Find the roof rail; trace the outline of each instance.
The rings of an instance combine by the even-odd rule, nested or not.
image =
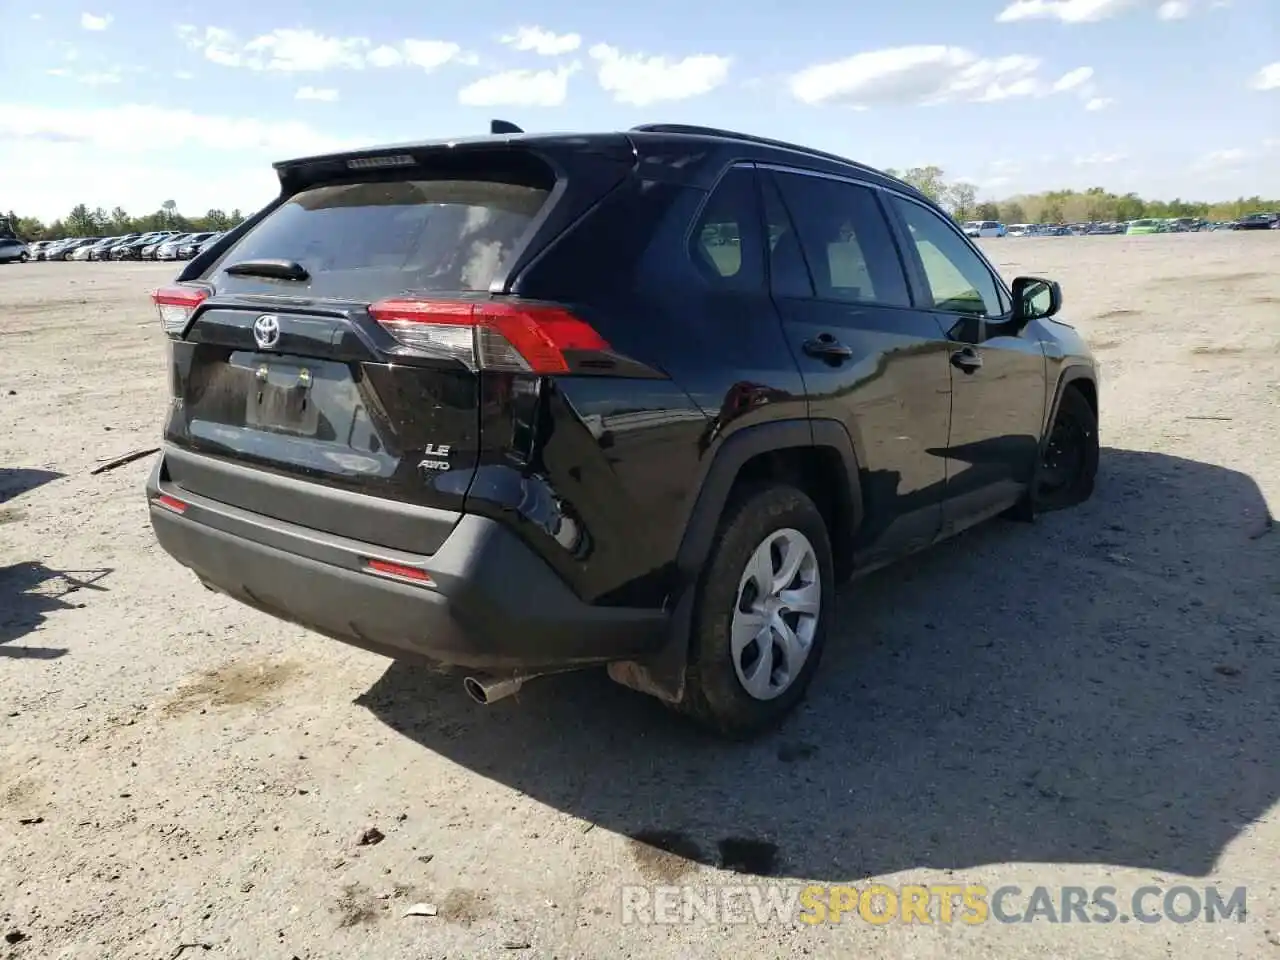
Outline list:
[[[875,170],[867,165],[839,155],[780,140],[712,127],[671,123],[641,124],[630,129],[634,132],[663,133],[713,137],[742,141],[792,151],[851,165],[868,170]]]

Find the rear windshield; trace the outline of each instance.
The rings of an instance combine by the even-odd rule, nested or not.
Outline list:
[[[546,201],[548,190],[529,186],[481,180],[401,180],[320,186],[297,194],[273,212],[222,256],[209,275],[219,291],[304,295],[368,301],[411,291],[485,291]],[[224,274],[223,267],[250,259],[284,259],[299,262],[311,276],[305,283]]]

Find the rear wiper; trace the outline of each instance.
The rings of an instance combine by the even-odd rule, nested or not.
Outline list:
[[[249,259],[232,264],[223,269],[225,274],[240,276],[252,276],[293,281],[305,281],[310,279],[310,274],[301,264],[295,261],[280,259]]]

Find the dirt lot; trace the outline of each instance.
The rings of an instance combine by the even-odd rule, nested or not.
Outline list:
[[[108,958],[745,957],[1280,957],[1280,536],[1268,519],[1280,501],[1280,234],[1257,233],[987,241],[1002,270],[1060,278],[1070,318],[1090,336],[1104,364],[1102,475],[1092,503],[1029,527],[1000,521],[845,590],[837,632],[806,709],[775,737],[734,747],[698,736],[655,704],[592,673],[541,681],[488,710],[466,700],[457,679],[398,664],[307,634],[204,591],[154,544],[140,490],[152,457],[94,477],[99,460],[155,444],[166,399],[162,335],[145,293],[173,271],[154,265],[35,264],[0,268],[0,928],[0,958]],[[723,860],[787,881],[1116,886],[1121,907],[1141,885],[1248,886],[1246,923],[900,925],[775,923],[623,925],[622,884],[741,884]],[[402,917],[407,905],[428,901],[436,917]]]

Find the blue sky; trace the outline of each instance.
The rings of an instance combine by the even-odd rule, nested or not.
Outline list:
[[[704,2],[649,0],[642,4],[513,3],[306,2],[143,3],[139,0],[93,0],[93,4],[0,2],[0,205],[50,219],[78,202],[143,212],[173,198],[184,211],[258,207],[274,193],[270,161],[336,147],[480,133],[496,115],[532,130],[616,129],[656,120],[714,125],[791,139],[881,166],[940,165],[950,178],[974,181],[985,198],[1062,186],[1101,185],[1151,196],[1217,199],[1246,194],[1280,195],[1280,7],[1275,0],[907,0],[867,3],[831,0]]]

